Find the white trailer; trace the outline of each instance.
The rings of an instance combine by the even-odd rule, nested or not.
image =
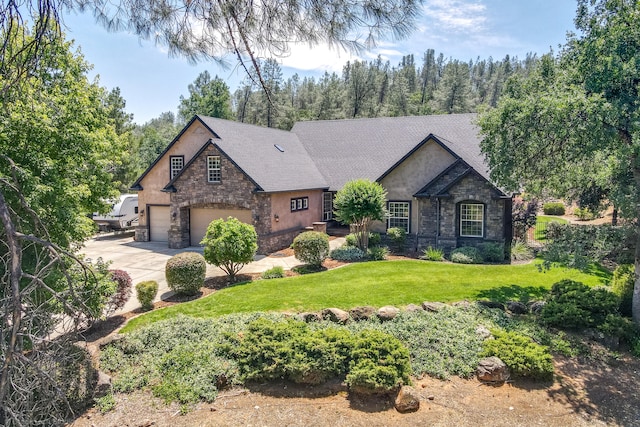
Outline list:
[[[125,194],[120,196],[119,200],[113,204],[111,212],[104,215],[96,213],[93,214],[93,219],[96,223],[101,231],[119,231],[126,230],[135,226],[138,225],[138,195],[134,194]]]

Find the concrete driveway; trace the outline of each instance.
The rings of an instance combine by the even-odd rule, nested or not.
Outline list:
[[[109,269],[120,269],[126,271],[131,277],[134,286],[141,281],[154,280],[158,282],[159,288],[155,301],[163,300],[174,293],[169,289],[165,277],[165,265],[167,260],[178,253],[189,251],[203,253],[203,247],[194,247],[179,249],[168,249],[166,243],[156,242],[135,242],[132,235],[119,235],[107,234],[88,240],[79,252],[94,261],[101,257],[104,261],[111,261]],[[244,266],[240,273],[261,273],[275,266],[282,266],[286,271],[302,263],[294,257],[270,256],[257,255],[253,262]],[[140,306],[134,291],[123,309],[116,313],[132,311]],[[217,267],[207,264],[207,277],[222,276],[226,274]],[[331,250],[344,244],[344,238],[338,238],[330,241]]]

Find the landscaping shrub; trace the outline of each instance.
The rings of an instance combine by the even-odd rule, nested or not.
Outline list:
[[[430,246],[428,248],[423,251],[423,258],[430,261],[443,261],[444,259],[444,251],[441,249],[437,249]]]
[[[494,242],[486,242],[480,244],[479,248],[482,259],[486,262],[500,262],[504,261],[504,245],[500,243]]]
[[[549,297],[541,312],[541,319],[545,324],[561,328],[574,329],[596,327],[604,322],[609,314],[618,314],[619,299],[615,294],[603,288],[592,288],[582,283],[566,279],[556,283],[552,287]]]
[[[125,271],[117,269],[115,270],[109,270],[111,279],[117,283],[116,291],[107,304],[105,308],[105,315],[107,316],[124,306],[132,294],[132,280],[129,274]]]
[[[307,231],[297,236],[294,240],[292,246],[296,258],[312,266],[319,267],[329,254],[329,236],[325,233],[313,231]]]
[[[158,291],[158,283],[155,281],[144,281],[139,283],[135,285],[136,291],[136,296],[142,307],[142,309],[147,311],[153,309],[153,301],[155,298]]]
[[[394,227],[387,229],[387,236],[392,246],[393,250],[399,253],[404,252],[406,240],[406,231],[401,228]]]
[[[632,343],[638,333],[638,329],[637,328],[631,319],[622,317],[622,316],[615,314],[608,314],[603,323],[596,328],[607,336],[616,337],[628,343]]]
[[[362,250],[357,247],[351,246],[345,246],[332,250],[329,255],[333,259],[339,261],[352,262],[356,261],[360,261],[366,258],[366,254]]]
[[[398,389],[401,385],[410,383],[409,375],[411,371],[409,350],[399,340],[388,334],[375,330],[364,330],[356,338],[351,351],[351,361],[349,367],[349,372],[346,377],[346,382],[350,389],[358,393],[371,394],[389,393]]]
[[[622,315],[631,317],[632,313],[632,300],[635,281],[635,268],[633,264],[622,264],[617,267],[614,272],[612,282],[612,292],[620,298],[620,305],[619,310]]]
[[[369,246],[379,246],[381,242],[381,235],[378,233],[370,232],[368,242]],[[346,245],[356,247],[358,246],[358,239],[356,233],[352,233],[345,236]]]
[[[581,221],[588,221],[592,220],[597,216],[587,208],[575,208],[573,212],[574,215]]]
[[[193,252],[184,252],[176,255],[169,259],[166,264],[165,272],[167,283],[170,289],[179,294],[188,295],[195,295],[204,284],[206,273],[206,263],[204,258],[201,254]]]
[[[367,258],[370,260],[374,261],[385,260],[389,252],[387,248],[383,246],[370,246],[367,251]]]
[[[507,332],[499,330],[491,330],[494,339],[484,341],[481,356],[485,357],[490,356],[495,356],[501,359],[509,368],[513,376],[518,377],[530,377],[535,379],[548,380],[552,379],[554,370],[552,361],[552,357],[547,347],[534,343],[530,338],[515,332]]]
[[[454,249],[451,253],[450,257],[451,261],[455,263],[470,264],[479,264],[483,263],[483,259],[479,249],[475,247],[467,246]]]
[[[220,219],[212,221],[208,226],[206,235],[200,243],[204,246],[204,257],[207,262],[222,269],[229,277],[233,281],[236,275],[244,265],[252,261],[256,253],[258,247],[257,242],[257,233],[252,225],[243,223],[237,219],[229,216],[226,220]]]
[[[511,250],[511,261],[521,261],[534,259],[534,254],[532,250],[524,243],[520,241],[516,241],[512,243]]]
[[[544,203],[543,207],[543,211],[545,215],[554,215],[561,216],[565,214],[565,208],[563,203],[559,202],[547,202],[549,203]]]
[[[285,277],[285,273],[283,267],[281,266],[276,266],[272,268],[265,271],[261,274],[262,279],[268,279],[281,278]]]

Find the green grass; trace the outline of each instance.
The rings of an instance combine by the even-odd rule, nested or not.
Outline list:
[[[547,224],[551,222],[556,222],[560,224],[566,224],[570,222],[562,217],[556,216],[552,216],[538,215],[536,219],[536,224],[534,228],[534,239],[540,242],[544,242],[546,239],[544,232],[547,228]]]
[[[562,224],[566,224],[569,222],[566,219],[558,216],[552,216],[538,215],[536,219],[537,219],[536,224],[546,223],[554,221],[559,223]]]
[[[182,314],[197,317],[213,317],[229,313],[267,311],[313,311],[329,307],[348,309],[356,306],[367,305],[377,306],[394,305],[399,306],[426,301],[452,302],[467,299],[490,298],[499,300],[514,299],[525,300],[539,297],[556,282],[566,278],[594,285],[610,280],[610,272],[594,268],[589,274],[560,267],[540,272],[536,264],[514,265],[463,265],[413,260],[357,263],[325,272],[280,279],[263,280],[239,284],[214,293],[204,298],[154,311],[131,320],[122,331],[127,332],[147,324]]]

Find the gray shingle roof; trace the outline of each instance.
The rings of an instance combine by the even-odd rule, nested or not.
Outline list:
[[[428,137],[432,135],[455,156],[461,158],[481,175],[489,180],[488,169],[484,162],[480,149],[479,129],[475,124],[477,114],[456,114],[450,115],[415,116],[406,117],[297,122],[292,130],[303,144],[330,185],[331,190],[339,190],[349,179],[366,178],[374,181],[379,179]]]
[[[198,116],[207,127],[220,138],[213,138],[214,143],[227,155],[253,180],[266,192],[291,191],[295,190],[328,188],[327,182],[299,140],[296,134],[289,132],[204,116]],[[275,145],[279,146],[283,151],[278,150]]]

